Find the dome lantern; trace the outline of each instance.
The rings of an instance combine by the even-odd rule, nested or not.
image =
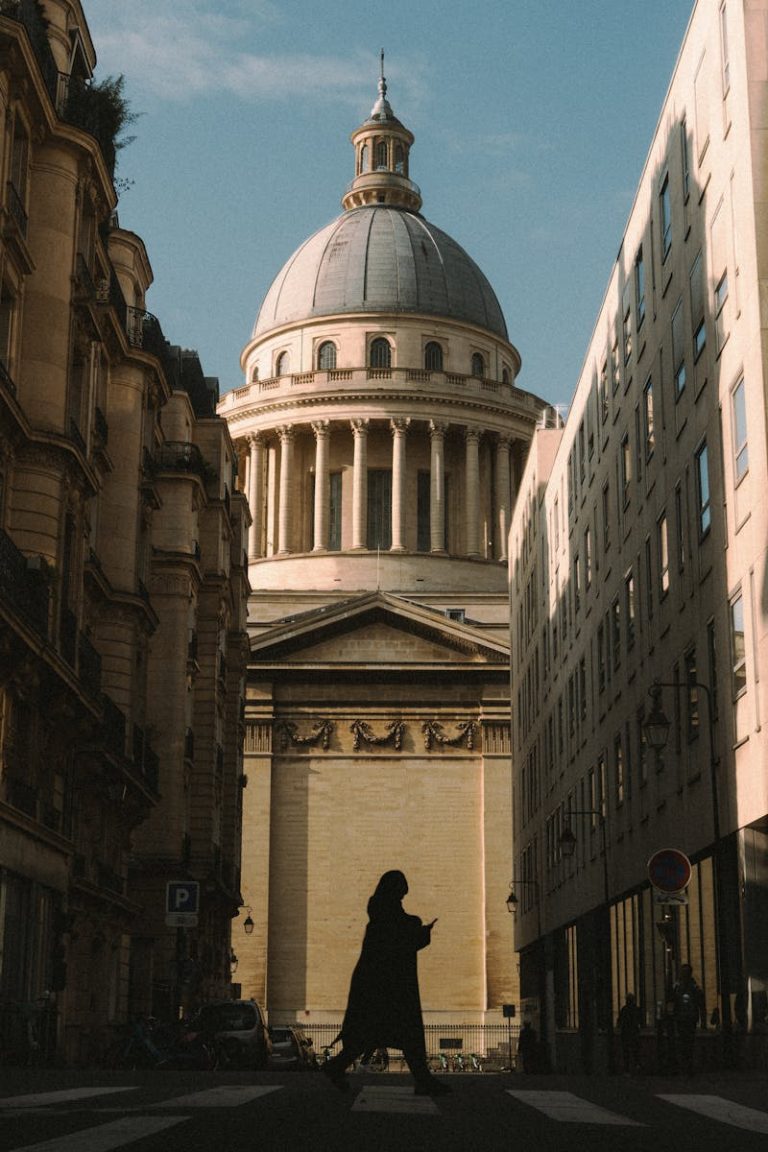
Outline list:
[[[414,141],[414,136],[394,115],[387,97],[387,86],[384,74],[384,53],[382,49],[380,75],[378,83],[378,97],[367,120],[351,134],[351,138],[355,151],[355,178],[348,187],[342,199],[342,205],[347,210],[367,205],[379,204],[399,207],[418,212],[422,204],[420,189],[408,177],[410,147]]]

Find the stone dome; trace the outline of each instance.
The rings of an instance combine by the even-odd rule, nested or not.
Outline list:
[[[281,326],[316,317],[362,312],[375,313],[416,313],[439,316],[480,326],[507,341],[507,327],[497,298],[485,275],[459,244],[416,212],[392,205],[370,204],[349,209],[302,244],[286,263],[267,292],[251,335],[255,338]]]

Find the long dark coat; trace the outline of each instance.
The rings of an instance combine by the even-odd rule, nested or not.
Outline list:
[[[348,1003],[341,1033],[344,1048],[361,1051],[377,1047],[393,1047],[418,1056],[425,1052],[423,1024],[417,972],[417,952],[430,944],[431,927],[423,925],[420,919],[405,912],[399,899],[374,895],[367,904],[369,917],[360,957],[352,975]]]

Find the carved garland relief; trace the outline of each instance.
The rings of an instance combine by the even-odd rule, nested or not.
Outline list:
[[[443,723],[437,720],[424,721],[420,725],[424,747],[427,752],[463,746],[470,751],[474,750],[480,723],[473,719],[456,721],[453,733],[448,732]],[[283,719],[275,723],[275,731],[279,738],[281,751],[285,752],[290,748],[320,747],[324,752],[329,750],[331,737],[336,727],[334,720],[315,720],[310,729],[301,731],[299,724]],[[352,750],[356,752],[374,747],[391,746],[398,752],[402,750],[404,734],[409,730],[407,723],[400,718],[384,723],[383,731],[377,733],[370,723],[361,719],[354,719],[348,727],[352,735]]]

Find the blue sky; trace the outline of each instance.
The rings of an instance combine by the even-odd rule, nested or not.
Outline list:
[[[480,265],[494,286],[523,362],[519,385],[557,404],[570,402],[694,0],[460,0],[399,0],[356,4],[336,0],[130,0],[83,0],[99,59],[96,77],[124,73],[126,95],[139,118],[131,130],[137,138],[120,153],[118,176],[133,182],[119,201],[120,223],[144,238],[156,279],[146,301],[172,342],[199,349],[205,374],[219,376],[222,393],[243,383],[238,360],[264,295],[281,266],[305,238],[341,213],[340,197],[354,170],[349,134],[367,115],[375,99],[381,47],[393,111],[415,134],[410,173],[422,190],[424,216],[454,237]]]

